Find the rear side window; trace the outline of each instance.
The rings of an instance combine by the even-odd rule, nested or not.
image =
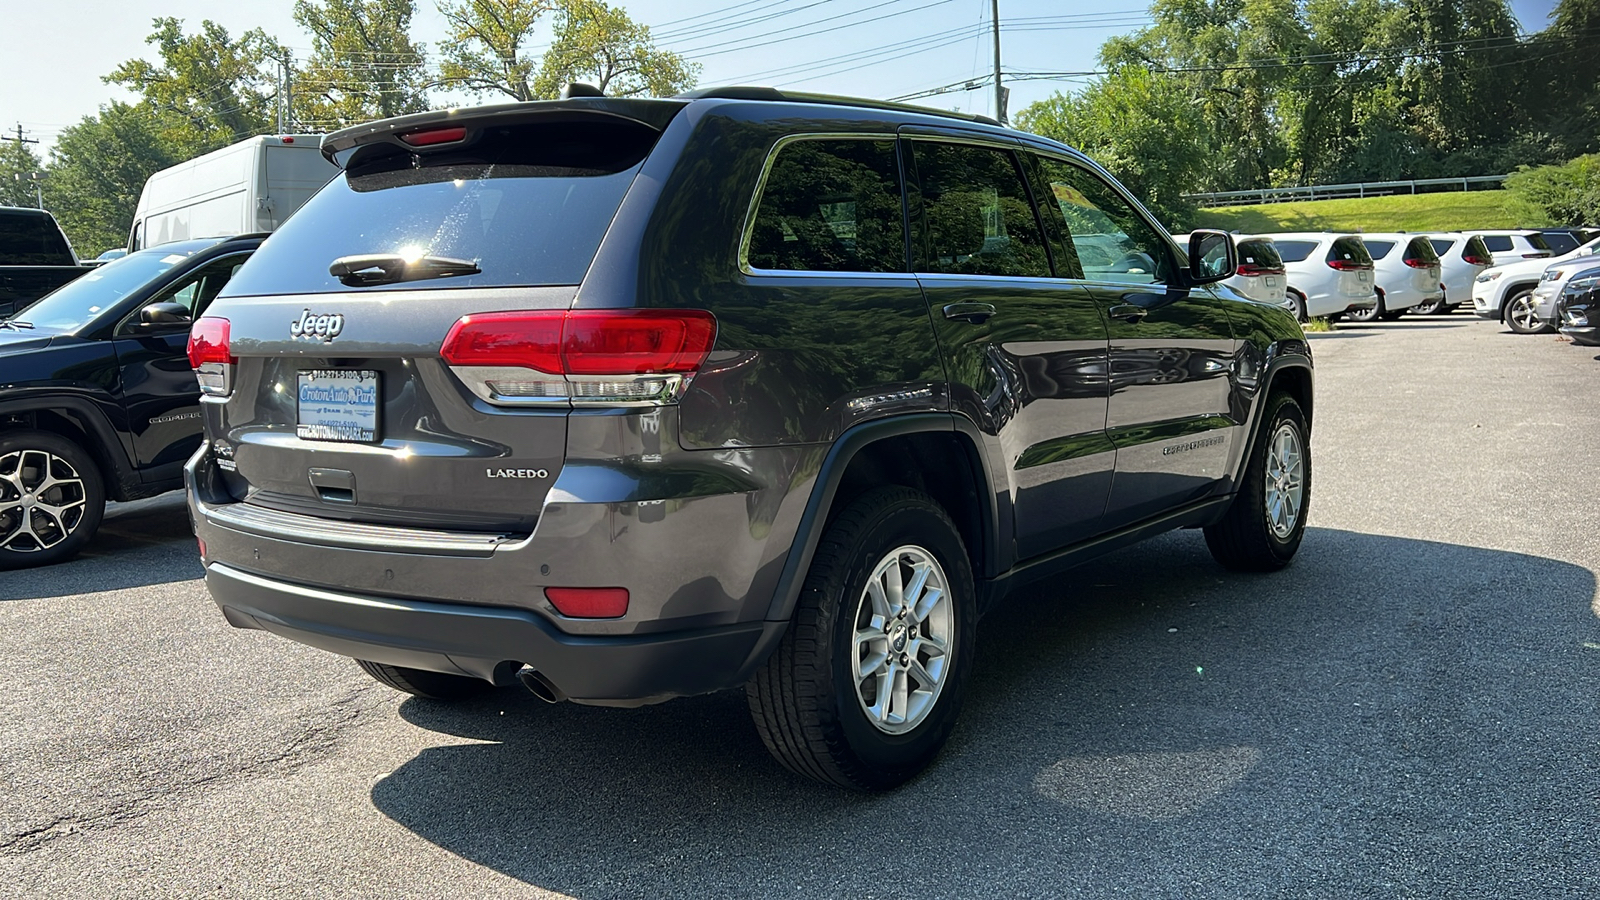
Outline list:
[[[359,287],[364,291],[580,284],[640,165],[659,134],[637,122],[569,123],[488,127],[461,147],[418,154],[387,143],[359,148],[344,171],[283,224],[227,286],[223,296],[352,291],[328,270],[333,261],[353,255],[386,254],[465,260],[476,264],[480,273]]]
[[[1326,258],[1327,261],[1341,261],[1368,266],[1372,265],[1372,257],[1361,240],[1357,238],[1348,236],[1338,238],[1333,242]]]
[[[1540,250],[1550,250],[1551,246],[1547,243],[1544,235],[1539,233],[1534,233],[1526,236],[1528,243],[1534,248]]]
[[[1247,240],[1238,242],[1237,249],[1238,260],[1241,268],[1248,266],[1259,270],[1263,273],[1281,271],[1283,267],[1283,261],[1273,242],[1269,240]]]
[[[1294,240],[1274,241],[1277,251],[1284,262],[1301,262],[1309,258],[1312,253],[1318,246],[1318,242]]]
[[[1021,277],[1050,277],[1052,273],[1040,226],[1013,154],[1008,150],[920,140],[913,144],[927,230],[928,254],[924,272]]]
[[[1543,234],[1542,237],[1548,247],[1554,254],[1563,255],[1578,248],[1579,243],[1571,234],[1561,232]]]
[[[1384,259],[1392,249],[1396,246],[1396,242],[1390,241],[1371,240],[1362,242],[1373,259],[1378,260]]]
[[[70,266],[76,264],[76,259],[52,219],[45,215],[33,213],[0,214],[0,265],[37,266]]]
[[[905,272],[904,218],[895,140],[891,139],[799,140],[779,148],[759,197],[746,259],[755,269],[854,272]]]
[[[1429,242],[1437,254],[1442,255],[1446,253],[1453,245],[1455,241],[1443,239],[1433,239]]]
[[[1512,241],[1510,236],[1502,235],[1488,235],[1481,238],[1490,252],[1509,252],[1512,248]]]

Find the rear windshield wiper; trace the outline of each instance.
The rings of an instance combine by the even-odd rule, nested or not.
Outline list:
[[[346,285],[356,287],[377,285],[455,276],[480,274],[481,270],[475,262],[471,261],[433,256],[407,257],[396,254],[366,254],[341,257],[331,263],[328,271]]]

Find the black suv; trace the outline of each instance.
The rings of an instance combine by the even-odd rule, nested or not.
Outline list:
[[[745,685],[758,729],[775,755],[795,772],[853,788],[897,785],[925,766],[952,729],[974,658],[975,625],[983,608],[1008,591],[1154,533],[1201,526],[1216,557],[1235,570],[1272,570],[1287,564],[1302,539],[1310,481],[1311,357],[1292,314],[1209,287],[1235,268],[1228,235],[1197,231],[1194,263],[1112,177],[1072,149],[983,120],[895,105],[738,87],[655,101],[590,97],[423,114],[360,126],[325,137],[322,150],[345,169],[240,271],[192,335],[208,442],[187,467],[208,587],[228,620],[355,658],[378,681],[423,697],[450,698],[518,680],[546,699],[629,706]]]
[[[131,500],[182,487],[182,466],[201,443],[199,389],[185,351],[193,314],[203,311],[262,240],[258,235],[239,238],[185,241],[127,255],[55,290],[0,324],[0,569],[57,562],[78,552],[98,528],[106,499]]]

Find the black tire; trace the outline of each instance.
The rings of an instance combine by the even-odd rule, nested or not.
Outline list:
[[[1408,312],[1415,315],[1430,315],[1448,313],[1453,307],[1445,303],[1443,299],[1438,300],[1426,301],[1410,308]]]
[[[1269,397],[1262,430],[1252,448],[1242,484],[1222,520],[1203,529],[1207,545],[1215,560],[1234,571],[1266,572],[1281,569],[1291,561],[1303,538],[1312,485],[1312,466],[1305,418],[1298,402],[1286,393],[1275,393]],[[1281,535],[1270,520],[1271,512],[1268,506],[1268,458],[1276,435],[1285,427],[1295,430],[1302,460],[1300,504],[1291,526]]]
[[[1394,321],[1400,319],[1408,310],[1404,310],[1386,311],[1380,318],[1384,321]]]
[[[1365,323],[1376,321],[1384,317],[1387,311],[1384,302],[1384,293],[1379,289],[1376,293],[1377,301],[1375,306],[1358,308],[1346,311],[1345,315],[1353,321]]]
[[[1291,300],[1294,306],[1293,312],[1296,317],[1297,321],[1303,325],[1309,322],[1307,303],[1306,299],[1304,295],[1291,289],[1286,292],[1289,300]]]
[[[358,659],[357,664],[375,680],[394,689],[423,698],[439,701],[463,700],[483,694],[493,687],[489,682],[471,677],[389,665]]]
[[[757,729],[770,752],[788,769],[815,780],[857,790],[886,790],[904,783],[929,765],[955,726],[973,659],[976,609],[972,572],[961,537],[946,512],[926,495],[903,486],[876,489],[853,502],[827,527],[815,552],[791,625],[777,649],[747,686],[747,699]],[[877,627],[860,613],[872,611],[865,591],[874,571],[894,558],[896,567],[906,558],[895,553],[908,548],[927,553],[942,571],[950,604],[944,641],[948,659],[927,710],[902,733],[892,735],[869,719],[865,700],[852,672],[858,662],[875,651],[854,641],[858,630]],[[923,661],[916,648],[932,637],[931,612],[919,632],[895,631],[893,621],[884,627],[889,656],[906,648],[921,666],[931,666],[937,655]],[[902,643],[891,645],[888,634]]]
[[[0,433],[0,570],[53,564],[75,556],[95,534],[104,516],[105,494],[101,474],[96,463],[82,447],[55,433],[21,428]],[[41,492],[29,490],[44,484],[45,475],[60,481]]]
[[[1503,318],[1506,325],[1513,333],[1527,335],[1550,332],[1554,330],[1550,324],[1538,319],[1532,298],[1532,289],[1525,289],[1508,298],[1503,309]]]

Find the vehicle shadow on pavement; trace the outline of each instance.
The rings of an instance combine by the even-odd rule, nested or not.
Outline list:
[[[128,589],[195,579],[203,575],[182,492],[174,491],[146,500],[108,505],[100,530],[77,557],[56,565],[0,572],[0,600],[40,599]]]
[[[1595,783],[1600,639],[1593,572],[1578,566],[1530,555],[1313,527],[1294,566],[1271,576],[1230,575],[1211,561],[1198,532],[1177,532],[1119,552],[998,607],[980,627],[979,656],[960,725],[941,757],[924,776],[891,794],[866,797],[792,777],[765,754],[738,691],[629,711],[545,704],[516,689],[456,707],[409,699],[400,713],[418,727],[488,743],[446,744],[421,752],[372,788],[376,808],[423,838],[466,859],[542,888],[578,897],[681,895],[1030,896],[1119,892],[1142,896],[1404,893],[1439,884],[1494,885],[1499,896],[1540,895],[1539,887],[1600,890],[1591,785]]]

